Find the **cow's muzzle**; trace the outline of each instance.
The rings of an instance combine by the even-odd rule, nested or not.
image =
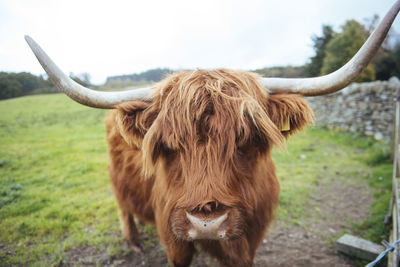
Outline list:
[[[189,239],[193,240],[200,239],[205,239],[218,240],[226,238],[228,224],[226,223],[228,216],[227,212],[224,214],[215,218],[203,217],[197,217],[186,212],[186,216],[189,221],[189,225],[187,235]]]
[[[187,241],[202,240],[233,240],[241,237],[244,232],[245,226],[245,221],[243,213],[239,209],[227,207],[223,207],[225,208],[213,210],[207,212],[188,210],[184,208],[179,208],[173,211],[170,218],[171,229],[176,238]]]

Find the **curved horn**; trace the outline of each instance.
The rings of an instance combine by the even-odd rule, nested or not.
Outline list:
[[[315,96],[329,94],[342,89],[358,78],[360,74],[368,64],[378,50],[400,9],[400,0],[398,0],[391,8],[385,16],[383,20],[352,59],[339,69],[334,72],[324,76],[309,78],[261,78],[260,83],[273,94],[280,93],[286,93],[299,94],[305,96]]]
[[[151,98],[152,88],[143,88],[117,92],[105,92],[97,91],[84,87],[77,83],[61,71],[58,67],[42,49],[31,37],[25,35],[25,39],[42,66],[56,86],[58,88],[74,100],[84,105],[97,108],[110,109],[114,108],[120,103],[128,101],[141,99],[146,100],[150,100]]]

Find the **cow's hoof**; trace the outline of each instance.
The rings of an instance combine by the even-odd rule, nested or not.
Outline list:
[[[144,250],[143,245],[139,242],[133,242],[135,243],[131,244],[131,248],[133,252],[138,253],[142,253]]]

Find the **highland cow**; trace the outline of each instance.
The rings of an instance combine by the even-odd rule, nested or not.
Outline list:
[[[270,152],[274,145],[282,146],[284,137],[297,131],[312,120],[312,111],[301,97],[294,95],[279,95],[267,96],[264,89],[258,82],[259,77],[250,73],[224,70],[207,71],[199,70],[194,72],[180,72],[167,78],[155,90],[152,102],[134,101],[121,104],[107,116],[106,125],[109,148],[111,181],[121,214],[124,237],[133,245],[139,244],[139,236],[133,219],[135,214],[139,219],[155,224],[162,243],[166,246],[169,260],[175,266],[187,266],[191,261],[194,250],[194,242],[198,242],[202,248],[218,258],[227,266],[250,266],[256,250],[273,217],[278,202],[279,186]],[[281,132],[282,123],[286,120],[290,120],[290,131]]]
[[[339,70],[324,76],[304,79],[262,78],[252,73],[227,70],[207,70],[185,71],[171,75],[155,87],[119,92],[99,92],[84,87],[76,83],[63,73],[37,44],[30,37],[26,36],[27,41],[41,64],[57,87],[77,102],[92,107],[113,109],[106,118],[107,141],[109,146],[111,184],[118,204],[124,236],[135,251],[140,250],[140,239],[134,218],[154,224],[160,237],[161,242],[166,248],[169,262],[174,266],[189,266],[197,246],[217,258],[223,266],[251,266],[256,250],[273,219],[279,198],[279,186],[271,156],[271,147],[283,145],[285,138],[299,130],[312,121],[312,111],[302,97],[328,94],[340,90],[355,80],[370,61],[379,48],[400,8],[398,0],[374,32],[355,56]]]

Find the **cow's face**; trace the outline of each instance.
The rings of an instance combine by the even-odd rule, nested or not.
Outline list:
[[[156,209],[166,220],[165,227],[172,231],[176,238],[185,240],[204,239],[235,239],[241,236],[247,227],[247,218],[251,218],[260,199],[268,199],[268,195],[277,195],[279,190],[270,156],[270,150],[273,145],[282,145],[285,136],[294,132],[312,120],[312,113],[307,104],[300,97],[287,95],[267,96],[255,75],[249,73],[221,70],[207,71],[183,72],[170,76],[159,86],[151,103],[139,102],[128,102],[119,106],[118,121],[120,131],[127,143],[143,152],[143,176],[149,179],[155,179],[153,192]],[[290,122],[290,130],[285,132],[281,131],[285,121]],[[269,185],[265,191],[259,192],[262,185],[268,181]]]

